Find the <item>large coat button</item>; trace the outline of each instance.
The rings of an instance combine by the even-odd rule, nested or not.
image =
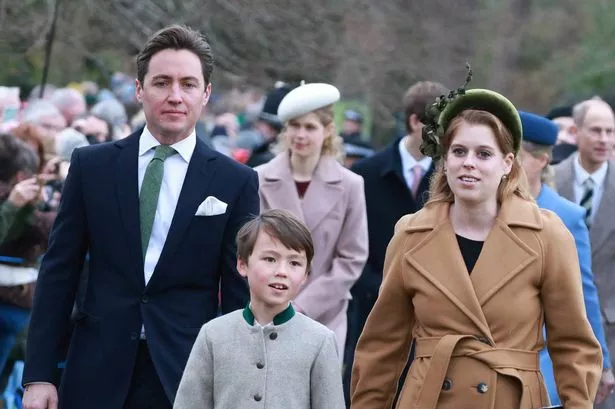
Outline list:
[[[483,394],[487,393],[489,388],[487,384],[485,383],[479,383],[476,388],[479,393]]]
[[[258,402],[262,400],[262,396],[258,394],[257,394],[255,395],[254,396],[254,400]]]
[[[443,381],[442,390],[444,391],[448,391],[452,389],[452,382],[450,379],[446,379]]]
[[[272,332],[269,336],[270,339],[273,340],[277,339],[277,335],[278,336],[276,332]]]

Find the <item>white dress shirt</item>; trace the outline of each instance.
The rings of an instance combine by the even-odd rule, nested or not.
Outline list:
[[[167,158],[164,163],[164,174],[162,182],[151,234],[144,261],[144,277],[146,286],[153,273],[163,249],[171,224],[190,161],[196,145],[196,134],[194,130],[189,136],[181,141],[171,145],[178,153]],[[153,136],[146,126],[140,137],[139,144],[138,173],[138,187],[140,192],[147,167],[154,156],[154,148],[161,144]]]
[[[416,160],[408,151],[405,144],[407,136],[400,140],[398,148],[400,153],[403,175],[408,188],[411,192],[414,181],[414,175],[412,170],[414,166],[418,164],[423,170],[422,175],[424,176],[428,171],[432,163],[432,158],[427,156],[419,161]]]
[[[594,217],[597,212],[604,190],[604,184],[608,167],[608,162],[604,162],[598,170],[590,174],[581,166],[578,151],[573,161],[575,178],[574,181],[574,186],[575,202],[579,205],[586,191],[584,183],[590,177],[594,183],[593,196],[592,195],[591,211],[589,219],[590,223],[594,224]]]

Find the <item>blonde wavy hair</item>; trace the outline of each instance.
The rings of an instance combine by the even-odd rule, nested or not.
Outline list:
[[[327,155],[335,157],[338,161],[343,162],[344,158],[343,139],[338,135],[334,121],[334,115],[333,104],[310,112],[315,114],[321,123],[325,128],[330,126],[331,131],[324,139],[321,151],[321,156]],[[288,142],[286,136],[287,122],[279,135],[278,151],[283,152],[289,150]]]
[[[522,145],[523,149],[535,158],[539,158],[543,155],[547,155],[548,161],[547,165],[542,169],[541,178],[541,183],[545,184],[551,188],[555,188],[555,171],[553,167],[549,164],[552,158],[553,146],[549,146],[541,145],[528,141],[524,141]]]
[[[454,195],[448,183],[444,166],[444,159],[460,126],[465,123],[472,125],[483,125],[489,127],[495,135],[496,142],[503,154],[514,153],[515,155],[511,170],[507,177],[502,179],[497,192],[497,198],[498,204],[513,195],[529,201],[534,201],[529,191],[529,184],[525,173],[522,168],[516,153],[513,149],[513,138],[510,132],[496,116],[486,111],[478,110],[465,110],[452,120],[441,141],[443,150],[446,154],[438,162],[430,183],[429,200],[425,206],[438,202],[454,202]]]

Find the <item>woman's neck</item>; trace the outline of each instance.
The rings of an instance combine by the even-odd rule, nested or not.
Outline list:
[[[529,184],[530,192],[533,198],[536,199],[540,193],[540,192],[542,188],[542,182],[540,177],[539,177],[534,180],[528,180]]]
[[[483,241],[485,240],[495,221],[498,208],[496,201],[473,205],[457,201],[451,205],[449,216],[455,233],[472,240]]]
[[[293,177],[295,181],[310,181],[320,159],[320,155],[302,157],[291,153],[290,158],[291,172]]]

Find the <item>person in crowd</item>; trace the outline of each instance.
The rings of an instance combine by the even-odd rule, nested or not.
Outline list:
[[[25,109],[22,116],[22,123],[34,125],[42,140],[45,151],[45,162],[51,159],[55,156],[55,138],[58,133],[67,127],[66,121],[59,110],[50,102],[46,100],[36,100],[28,105]]]
[[[285,128],[281,137],[282,152],[269,162],[256,168],[259,176],[261,210],[286,209],[299,217],[309,227],[315,243],[315,255],[310,277],[293,302],[296,310],[323,324],[336,333],[340,360],[343,355],[347,331],[347,310],[351,287],[359,277],[367,258],[368,241],[364,191],[362,178],[343,167],[336,157],[340,153],[341,141],[335,131],[333,104],[340,99],[339,90],[331,84],[313,83],[299,86],[288,93],[281,101],[277,113]]]
[[[144,107],[146,126],[124,139],[77,149],[73,152],[58,214],[40,270],[29,329],[23,380],[25,387],[23,403],[25,409],[82,409],[170,409],[189,353],[202,325],[218,315],[244,307],[248,298],[247,285],[237,272],[235,235],[250,216],[259,213],[258,178],[254,171],[206,147],[195,135],[195,124],[210,96],[213,61],[211,47],[202,34],[185,26],[171,25],[153,34],[137,56],[137,98]],[[89,264],[88,280],[76,313],[67,356],[61,353],[63,341],[71,326],[71,316],[86,256]],[[66,360],[58,394],[56,374],[58,362]]]
[[[554,189],[554,171],[550,165],[552,150],[556,143],[559,128],[551,121],[538,115],[527,112],[519,111],[523,130],[523,142],[519,156],[524,170],[528,178],[530,192],[540,208],[551,210],[559,216],[574,237],[580,265],[584,299],[586,312],[594,334],[601,344],[603,359],[603,373],[595,402],[601,403],[615,387],[615,379],[611,367],[610,357],[605,336],[597,289],[595,285],[591,268],[591,248],[589,240],[589,234],[585,221],[585,209],[561,197]],[[542,372],[552,404],[557,405],[561,404],[557,391],[553,371],[553,367],[547,349],[543,349],[540,354]]]
[[[255,403],[269,409],[345,409],[335,334],[324,326],[295,311],[291,302],[308,278],[314,247],[309,229],[299,218],[284,210],[268,210],[244,225],[237,236],[237,256],[239,273],[248,280],[250,291],[250,302],[245,308],[213,320],[203,326],[192,350],[177,393],[174,409],[245,408]]]
[[[71,126],[74,120],[81,117],[87,113],[87,107],[85,98],[83,94],[77,90],[72,88],[59,88],[54,91],[49,100],[53,104],[55,105],[65,119],[68,126]]]
[[[39,258],[47,247],[48,236],[56,211],[44,212],[40,210],[41,188],[37,174],[39,170],[39,159],[31,147],[25,142],[10,134],[0,134],[0,209],[0,272],[0,374],[4,369],[7,359],[15,343],[17,336],[27,325],[38,271]]]
[[[10,133],[30,146],[37,155],[37,160],[39,163],[39,168],[37,173],[42,173],[45,165],[45,150],[40,133],[34,125],[26,123],[23,123],[12,129]]]
[[[592,269],[604,319],[609,352],[615,350],[615,281],[612,276],[615,263],[615,219],[612,212],[615,207],[615,161],[611,160],[615,138],[615,115],[611,107],[606,102],[593,98],[576,104],[573,110],[578,151],[555,166],[555,183],[558,193],[567,199],[585,208],[585,222],[588,227],[592,254]],[[615,396],[611,393],[607,399],[596,407],[600,409],[615,409]]]
[[[438,99],[428,108],[423,133],[422,151],[436,160],[436,170],[430,186],[430,198],[424,208],[399,220],[387,251],[381,290],[357,346],[352,377],[352,409],[389,408],[395,396],[399,376],[407,361],[411,342],[415,343],[415,356],[399,396],[398,407],[451,409],[474,407],[505,409],[535,409],[549,405],[538,363],[538,353],[544,347],[543,326],[547,328],[547,344],[553,363],[559,394],[565,407],[589,408],[593,403],[602,370],[602,353],[585,313],[579,267],[574,240],[558,216],[549,211],[539,209],[528,190],[526,177],[517,157],[522,142],[522,127],[517,110],[509,100],[495,92],[483,89],[465,90],[472,76],[470,71],[465,85]]]

